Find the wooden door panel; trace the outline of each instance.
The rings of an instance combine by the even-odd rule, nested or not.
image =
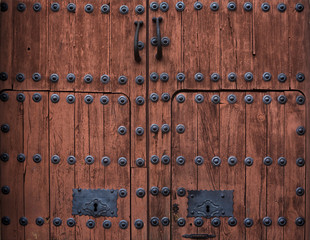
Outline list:
[[[300,239],[304,238],[304,226],[297,226],[295,222],[298,217],[305,218],[305,195],[297,196],[296,189],[300,186],[305,186],[305,168],[297,166],[296,162],[297,158],[304,158],[305,150],[305,136],[296,132],[297,127],[305,125],[305,107],[296,102],[296,98],[301,95],[299,91],[271,92],[179,92],[172,101],[172,170],[171,174],[172,198],[172,238],[177,239],[186,234],[206,234],[215,235],[217,239],[269,239],[273,237],[279,239],[290,239],[287,232],[293,232]],[[212,218],[203,218],[204,223],[202,227],[195,227],[194,217],[188,217],[188,203],[190,195],[180,196],[177,190],[182,187],[187,190],[234,190],[233,205],[233,216],[237,221],[237,225],[233,227],[228,224],[230,216],[224,217],[219,217],[221,223],[219,227],[212,226]],[[215,166],[211,160],[217,155],[221,161],[220,166]],[[185,133],[178,133],[176,127],[180,124],[185,125]],[[205,160],[202,165],[195,164],[195,159],[199,155]],[[286,226],[279,226],[278,221],[283,216],[287,222]],[[269,217],[272,221],[271,226],[265,226],[262,221]],[[267,95],[273,100],[268,104],[264,103],[262,98]],[[179,218],[185,218],[186,225],[181,227],[178,223]],[[288,100],[284,103],[279,103],[278,98],[283,95]],[[253,222],[253,226],[244,226],[246,218]],[[218,95],[221,101],[216,104],[211,99]],[[245,161],[250,157],[253,161],[252,165],[246,165]],[[233,94],[235,98],[236,103],[230,103],[228,100]],[[180,156],[184,157],[185,163],[181,164],[177,161]],[[185,100],[183,103],[177,101],[182,94]],[[199,96],[203,100],[199,104],[194,100]],[[270,158],[272,164],[268,164],[265,158]],[[232,158],[236,162],[231,162]]]

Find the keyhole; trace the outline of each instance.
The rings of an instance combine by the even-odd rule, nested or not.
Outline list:
[[[210,206],[208,205],[207,204],[206,209],[207,213],[211,212],[210,211]]]
[[[97,203],[94,203],[94,210],[96,213],[98,205]]]

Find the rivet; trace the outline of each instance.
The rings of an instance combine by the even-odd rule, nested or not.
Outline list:
[[[10,96],[6,93],[4,92],[2,93],[1,93],[0,97],[1,101],[6,102],[8,101],[9,97]]]
[[[21,163],[25,161],[26,158],[24,154],[22,153],[21,153],[17,155],[17,161]]]
[[[264,12],[268,12],[270,9],[270,5],[269,4],[265,2],[266,3],[263,3],[261,7]]]
[[[151,225],[154,226],[158,226],[159,224],[159,218],[157,217],[152,217],[150,220]]]
[[[33,157],[33,161],[36,163],[40,163],[42,159],[42,158],[40,154],[35,154]]]
[[[155,186],[154,186],[150,188],[150,192],[153,196],[157,196],[159,193],[159,188]]]
[[[66,98],[67,103],[71,104],[75,102],[75,96],[71,94],[69,94]]]
[[[303,105],[305,102],[305,97],[301,95],[299,96],[297,96],[296,99],[296,103],[299,105]]]
[[[159,126],[156,124],[152,124],[150,128],[150,131],[153,133],[158,133],[159,131]]]
[[[299,167],[303,167],[305,164],[305,160],[302,158],[297,158],[296,161],[296,165]]]
[[[161,96],[162,101],[167,102],[170,100],[170,96],[169,93],[163,93]]]
[[[59,95],[55,94],[52,94],[51,97],[51,102],[54,103],[58,103],[60,99]]]
[[[180,197],[184,197],[186,195],[186,191],[185,188],[181,187],[177,189],[177,195]]]
[[[247,95],[244,97],[244,101],[248,104],[249,104],[253,103],[254,99],[252,95]]]
[[[176,6],[176,10],[179,12],[181,12],[185,9],[185,5],[184,2],[179,1],[178,3],[177,1],[175,8]]]
[[[277,6],[278,11],[283,12],[285,12],[286,9],[286,5],[283,3],[279,3]]]
[[[284,166],[288,163],[287,162],[286,158],[282,157],[281,157],[279,158],[278,159],[278,165],[280,166]]]
[[[150,161],[151,159],[151,163],[154,164],[158,164],[159,162],[159,157],[155,155],[152,155]]]
[[[84,158],[86,159],[84,159],[86,164],[90,165],[94,163],[94,157],[90,155],[89,155]]]
[[[32,97],[33,101],[36,102],[40,102],[42,98],[41,94],[37,93],[34,93]]]
[[[143,221],[140,219],[136,219],[134,223],[134,226],[138,229],[142,229],[144,225]]]
[[[125,188],[124,190],[123,188],[119,190],[119,195],[122,199],[123,198],[127,196],[127,192]]]
[[[124,157],[120,157],[118,160],[118,164],[121,166],[126,166],[127,162],[127,159]]]
[[[170,157],[167,155],[163,155],[161,159],[161,161],[164,165],[168,165],[170,162]]]
[[[58,164],[60,161],[60,157],[57,155],[53,155],[51,158],[51,162],[54,164]]]
[[[217,227],[219,227],[221,224],[221,220],[218,218],[216,217],[212,219],[211,222],[212,226]]]
[[[16,80],[19,82],[23,82],[25,79],[25,75],[22,73],[18,73],[16,76]]]
[[[250,228],[248,227],[252,227],[254,223],[252,219],[250,218],[246,218],[244,221],[244,223],[245,227]]]
[[[213,95],[211,98],[212,103],[217,104],[221,103],[220,102],[220,96],[218,95]]]
[[[139,167],[143,167],[145,163],[145,160],[141,158],[137,158],[136,161],[136,165]]]
[[[296,195],[299,196],[303,196],[305,192],[304,188],[300,187],[299,186],[296,190]]]
[[[95,226],[95,221],[91,219],[90,219],[86,222],[86,226],[90,229],[93,229]]]
[[[237,158],[234,156],[230,156],[228,159],[228,164],[231,166],[235,166],[237,163]]]
[[[136,77],[135,80],[136,84],[141,85],[144,83],[144,77],[140,75]]]
[[[161,191],[161,192],[163,196],[168,196],[170,193],[170,189],[167,187],[163,187]]]
[[[121,75],[118,79],[118,83],[121,85],[125,85],[126,84],[128,80],[127,77],[122,75],[122,77]]]
[[[272,221],[270,217],[264,217],[263,220],[263,224],[267,227],[271,226],[272,225]]]
[[[228,220],[228,224],[232,227],[236,226],[237,224],[237,219],[233,217],[230,217]]]
[[[54,226],[58,227],[59,226],[62,224],[62,220],[58,217],[57,217],[53,219],[53,222]]]
[[[86,74],[84,77],[84,82],[88,84],[92,82],[93,80],[93,78],[91,74]]]
[[[265,72],[263,75],[263,80],[266,81],[270,81],[272,79],[272,75],[268,72]]]
[[[93,101],[93,97],[90,95],[86,95],[84,98],[85,103],[87,104],[91,104]]]
[[[73,73],[69,73],[66,77],[67,81],[71,83],[75,81],[76,78],[74,74]]]
[[[195,95],[195,102],[198,103],[202,103],[204,100],[204,96],[202,94],[199,94]]]
[[[161,73],[160,76],[160,80],[163,82],[167,82],[169,79],[169,75],[168,74],[164,72],[165,73]]]
[[[3,216],[1,220],[3,225],[9,225],[10,223],[11,222],[9,217],[5,216],[4,217]]]
[[[104,95],[105,96],[101,96],[100,99],[100,103],[104,105],[108,104],[109,102],[109,97]]]
[[[200,82],[204,80],[204,75],[201,73],[196,73],[194,79],[195,77],[195,81]]]
[[[163,124],[161,128],[162,133],[168,133],[170,130],[170,128],[168,124]]]
[[[145,101],[143,97],[142,96],[138,96],[135,100],[136,104],[141,106],[142,105],[143,105]]]
[[[244,3],[244,7],[243,5],[244,10],[248,12],[251,11],[252,11],[253,8],[251,3],[249,2]]]
[[[60,8],[60,7],[59,3],[52,3],[51,6],[51,10],[54,12],[58,12]]]
[[[0,80],[2,81],[6,81],[8,78],[8,74],[5,72],[1,72],[0,75]],[[1,4],[2,4],[2,3],[1,2]]]
[[[159,77],[158,73],[154,72],[153,71],[150,75],[150,80],[154,82],[157,82],[159,78]]]
[[[128,13],[129,9],[126,5],[122,5],[119,10],[122,15],[123,13],[123,15]]]
[[[273,161],[271,157],[268,156],[264,158],[263,162],[266,166],[270,166],[271,165]]]
[[[228,80],[231,82],[235,82],[237,79],[237,75],[233,72],[232,72],[228,74]]]
[[[36,13],[37,12],[41,11],[41,4],[37,2],[38,3],[34,3],[33,5],[33,9]]]
[[[287,80],[287,76],[283,73],[280,73],[278,76],[278,81],[282,83],[283,83]]]
[[[182,124],[178,124],[176,128],[177,133],[182,134],[185,132],[185,126]]]
[[[18,11],[20,12],[24,12],[26,9],[26,5],[23,3],[18,3],[17,8]]]
[[[254,78],[252,73],[251,72],[247,72],[246,74],[245,72],[244,79],[245,81],[249,82],[253,81],[253,77]]]
[[[198,1],[194,3],[194,9],[197,10],[201,10],[203,8],[203,4],[200,2]]]
[[[178,94],[176,97],[177,102],[182,103],[185,101],[185,96],[182,94]]]
[[[106,166],[110,165],[111,161],[109,157],[105,156],[103,157],[102,157],[101,161],[102,165]]]
[[[159,8],[159,4],[156,2],[151,2],[150,5],[150,9],[153,11],[157,11]]]
[[[229,96],[228,94],[227,101],[231,104],[233,104],[237,102],[237,98],[234,94],[230,94]]]
[[[119,223],[119,227],[122,229],[127,229],[128,225],[128,222],[125,220],[121,220]]]
[[[283,227],[284,226],[288,223],[287,222],[286,218],[283,217],[279,217],[278,220],[278,225]]]
[[[177,223],[179,227],[184,227],[186,224],[186,220],[183,218],[178,218]]]
[[[252,166],[254,161],[253,158],[249,157],[246,157],[244,161],[245,165],[248,166]]]
[[[201,217],[197,217],[196,219],[195,217],[194,224],[196,227],[200,227],[203,226],[204,221],[203,220]]]
[[[210,9],[213,11],[218,11],[219,7],[219,4],[216,2],[214,2],[210,4]]]
[[[151,93],[150,98],[150,99],[152,102],[156,102],[160,99],[159,98],[158,94],[154,93]]]
[[[73,156],[69,156],[67,159],[68,164],[73,165],[76,163],[76,158]]]
[[[54,73],[50,75],[49,80],[54,83],[58,82],[59,78],[58,74]]]
[[[176,77],[176,80],[180,82],[184,82],[185,78],[185,74],[183,73],[178,73]]]
[[[305,79],[305,75],[302,73],[298,73],[296,76],[296,80],[299,82],[303,82]]]
[[[1,2],[1,12],[6,12],[8,9],[8,4],[4,2]]]
[[[144,134],[144,129],[141,127],[137,127],[135,130],[136,135],[141,136]]]
[[[8,186],[2,186],[1,191],[4,195],[6,195],[10,193],[10,187]]]
[[[168,226],[170,222],[169,218],[167,217],[163,217],[161,220],[162,225],[164,226]]]
[[[160,10],[163,12],[167,12],[169,10],[169,6],[167,2],[164,2],[160,3]]]
[[[263,96],[263,102],[266,104],[270,104],[272,100],[271,96],[267,95]]]
[[[21,217],[19,220],[19,224],[22,226],[26,226],[28,223],[28,221],[26,217]]]
[[[36,225],[41,226],[44,224],[44,219],[42,217],[38,217],[37,219],[36,217]]]
[[[299,3],[297,3],[295,7],[295,8],[297,12],[301,12],[305,9],[304,8],[303,4]]]
[[[41,76],[40,73],[34,73],[32,76],[33,81],[37,82],[41,80]]]
[[[302,136],[303,135],[305,134],[306,130],[303,126],[298,126],[296,130],[297,134]]]
[[[110,11],[110,6],[107,4],[103,4],[101,7],[101,12],[104,14],[108,14]]]
[[[179,165],[184,165],[185,163],[185,158],[182,156],[178,156],[176,159],[176,163]]]
[[[120,96],[118,99],[118,103],[121,105],[125,105],[128,101],[127,97],[123,96]]]
[[[204,158],[201,156],[196,156],[195,159],[195,164],[198,165],[202,165],[204,161]]]
[[[280,104],[284,104],[288,101],[287,100],[286,96],[282,95],[278,96],[278,99],[277,99]]]
[[[143,6],[141,5],[137,5],[135,9],[135,12],[138,14],[143,14],[145,10]]]
[[[74,13],[76,9],[76,5],[73,3],[69,3],[67,6],[67,10],[70,12]]]
[[[3,162],[7,162],[9,159],[9,154],[5,153],[2,153],[0,156],[0,160]]]
[[[305,219],[301,217],[297,217],[299,218],[296,218],[295,223],[297,226],[303,226],[305,223]]]
[[[108,229],[110,229],[112,225],[111,221],[107,220],[104,220],[103,223],[103,228]]]
[[[216,157],[213,157],[211,161],[214,167],[215,166],[219,166],[221,164],[221,160],[218,156],[214,156]]]
[[[142,188],[138,188],[136,191],[136,193],[137,197],[142,198],[145,196],[145,190]]]
[[[76,224],[75,220],[73,218],[69,218],[68,220],[67,218],[67,226],[70,227],[74,227]]]

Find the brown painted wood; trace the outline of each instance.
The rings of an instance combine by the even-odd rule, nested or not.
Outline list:
[[[8,91],[9,99],[7,102],[0,101],[0,110],[7,114],[1,114],[0,119],[0,125],[5,124],[9,124],[11,130],[7,133],[0,132],[0,149],[1,154],[5,153],[9,153],[9,160],[6,162],[0,161],[1,177],[1,187],[7,186],[11,189],[8,195],[1,194],[1,216],[6,216],[10,218],[11,224],[7,226],[1,225],[1,239],[8,239],[12,238],[17,239],[24,239],[25,229],[20,225],[18,223],[20,217],[25,215],[24,208],[24,188],[23,184],[24,164],[16,161],[16,156],[24,150],[22,132],[23,134],[23,112],[24,110],[23,105],[15,100],[16,92],[12,91]],[[15,116],[17,117],[10,117]]]
[[[222,160],[222,163],[220,167],[220,190],[234,190],[234,216],[238,222],[237,226],[233,227],[228,225],[228,217],[222,218],[222,222],[219,233],[220,235],[220,239],[245,239],[245,228],[242,223],[245,213],[245,181],[244,183],[245,175],[245,166],[243,161],[245,157],[246,142],[245,123],[246,119],[245,108],[246,108],[244,100],[245,93],[226,92],[220,94],[221,99],[220,110],[220,124],[219,128],[220,134],[220,156]],[[234,105],[227,101],[227,97],[231,94],[233,94],[237,97],[237,101]],[[228,163],[228,158],[233,156],[237,158],[237,164],[231,167]],[[211,128],[209,132],[213,131]],[[255,97],[255,94],[251,94]]]
[[[266,231],[264,227],[262,227],[261,220],[266,214],[266,167],[263,163],[263,160],[266,155],[266,124],[267,120],[266,115],[266,105],[262,103],[261,99],[263,98],[264,94],[259,91],[255,96],[254,103],[246,105],[246,157],[250,157],[253,158],[253,166],[246,166],[246,186],[245,184],[246,194],[245,206],[246,208],[245,217],[250,218],[254,221],[254,225],[250,228],[246,228],[246,239],[266,239]],[[243,220],[240,218],[239,224],[243,224]]]
[[[0,55],[2,56],[0,60],[0,64],[1,68],[0,72],[4,72],[4,73],[8,74],[8,79],[0,82],[0,89],[11,89],[12,87],[12,77],[11,73],[12,69],[12,59],[13,43],[11,40],[13,36],[13,28],[12,30],[13,16],[12,1],[8,1],[7,3],[8,7],[8,10],[4,12],[2,10],[0,13],[0,25],[1,29],[0,34]]]
[[[49,212],[49,164],[50,164],[48,144],[48,103],[49,101],[47,92],[40,92],[42,99],[40,102],[34,102],[32,98],[34,92],[25,92],[24,111],[24,119],[23,126],[24,130],[23,135],[24,152],[26,159],[24,166],[24,200],[25,216],[27,216],[28,224],[25,230],[25,238],[27,239],[32,238],[45,239],[49,238],[49,225],[51,221]],[[43,226],[38,226],[34,223],[37,217],[42,217],[45,222]],[[40,154],[42,159],[40,163],[35,163],[32,157],[36,154]]]
[[[50,92],[48,97],[49,103],[49,153],[50,153],[46,161],[51,162],[51,157],[55,155],[59,156],[60,160],[59,164],[50,163],[50,218],[53,219],[57,217],[61,218],[63,222],[62,226],[56,227],[51,223],[50,234],[51,238],[56,239],[60,239],[75,238],[75,227],[69,228],[66,223],[68,218],[74,218],[72,215],[72,190],[74,187],[74,179],[75,171],[79,171],[72,165],[68,164],[67,159],[70,156],[74,156],[75,152],[75,146],[74,139],[75,141],[74,128],[75,106],[66,102],[67,95],[73,93],[55,92]],[[60,99],[58,103],[52,103],[50,100],[52,94],[59,94]],[[66,116],[62,115],[65,111]]]
[[[47,6],[47,2],[41,0],[42,10],[38,12],[33,11],[32,7],[36,0],[26,0],[22,2],[26,4],[26,10],[23,12],[16,11],[17,5],[21,1],[14,0],[12,5],[13,11],[13,46],[13,63],[12,76],[14,89],[24,89],[31,90],[40,89],[44,90],[49,89],[49,83],[46,76],[47,64],[47,31],[47,12],[51,11]],[[41,74],[41,79],[38,83],[32,80],[32,75],[37,72]],[[16,75],[19,73],[23,73],[26,79],[22,82],[16,81]]]
[[[197,144],[197,155],[204,157],[204,163],[198,167],[197,179],[198,185],[197,190],[220,190],[220,174],[221,168],[216,167],[212,165],[211,160],[214,156],[220,156],[220,105],[212,103],[211,99],[213,95],[218,94],[217,92],[198,92],[204,96],[204,102],[197,105]],[[220,235],[220,228],[212,227],[211,223],[211,219],[204,219],[205,223],[201,228],[198,228],[198,233],[215,234],[219,239]],[[196,94],[191,94],[192,102]]]

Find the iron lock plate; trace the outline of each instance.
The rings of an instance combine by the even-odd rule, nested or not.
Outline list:
[[[104,216],[109,217],[117,217],[117,204],[118,192],[117,190],[101,189],[82,189],[73,189],[73,198],[72,215],[86,215],[96,217]]]
[[[225,190],[221,191],[221,190],[216,191],[208,190],[188,190],[188,217],[204,217],[208,218],[215,217],[228,217],[233,216],[233,190]]]

